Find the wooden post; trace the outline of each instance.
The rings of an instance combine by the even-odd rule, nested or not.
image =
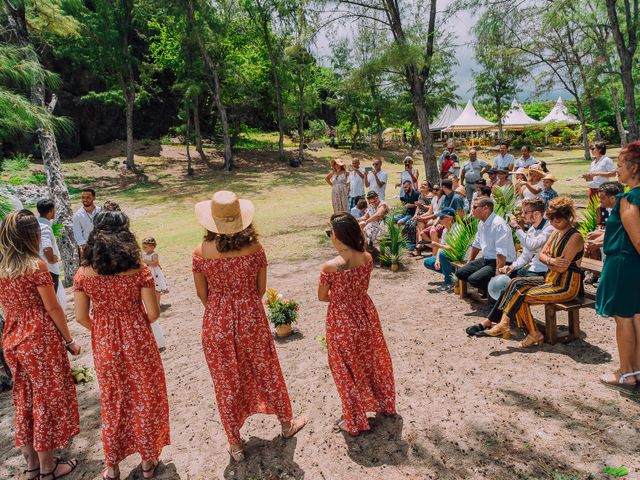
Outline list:
[[[579,339],[580,337],[579,309],[575,309],[568,312],[568,318],[569,332],[571,339]]]
[[[557,324],[556,309],[554,304],[545,304],[545,341],[552,345],[556,344],[557,340]]]

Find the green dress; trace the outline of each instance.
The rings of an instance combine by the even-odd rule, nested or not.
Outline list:
[[[637,282],[640,278],[640,257],[622,223],[620,212],[620,204],[621,198],[625,198],[629,203],[640,207],[640,186],[629,191],[618,195],[615,206],[607,221],[603,249],[606,256],[596,298],[596,312],[602,316],[617,316],[628,318],[640,313],[640,296]]]

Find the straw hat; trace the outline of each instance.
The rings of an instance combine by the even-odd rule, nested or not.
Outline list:
[[[557,180],[557,178],[551,174],[548,174],[543,177],[543,180],[548,180],[554,182],[558,181]]]
[[[464,186],[460,186],[455,189],[455,192],[461,195],[466,197],[466,190]]]
[[[229,235],[237,233],[247,228],[252,222],[255,212],[255,208],[252,202],[244,199],[238,199],[235,193],[228,191],[219,191],[214,193],[210,200],[197,203],[195,207],[195,213],[199,223],[210,232]]]
[[[539,175],[539,177],[543,178],[546,174],[542,168],[541,166],[536,164],[537,165],[533,165],[528,168],[528,172],[529,174],[534,173],[538,175]]]
[[[330,162],[333,164],[336,164],[342,167],[346,166],[345,165],[345,162],[341,159],[334,159]]]
[[[524,167],[520,167],[513,173],[517,175],[518,174],[526,175],[526,169]]]

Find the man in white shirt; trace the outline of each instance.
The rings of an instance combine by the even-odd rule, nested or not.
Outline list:
[[[489,168],[488,164],[482,160],[477,160],[477,152],[474,148],[469,151],[469,161],[462,166],[460,177],[460,182],[463,186],[464,184],[467,201],[471,204],[475,190],[476,192],[476,182],[478,182]]]
[[[388,174],[382,168],[382,159],[375,159],[372,164],[372,169],[365,177],[365,185],[369,190],[369,192],[373,191],[377,193],[380,200],[384,203],[385,197],[385,192],[388,180]]]
[[[537,162],[531,154],[529,146],[523,145],[521,148],[521,153],[522,155],[515,163],[514,169],[523,168],[527,168],[537,164]]]
[[[365,194],[365,183],[364,181],[366,173],[365,169],[360,166],[360,159],[353,159],[349,171],[349,211],[355,207],[358,199],[360,198],[364,198]]]
[[[508,152],[510,146],[505,142],[501,142],[499,145],[500,153],[494,159],[493,165],[493,169],[498,170],[506,170],[510,172],[514,169],[515,160],[512,154]],[[511,180],[511,175],[509,175],[508,179]]]
[[[55,205],[52,199],[43,199],[38,201],[36,207],[39,214],[38,221],[40,225],[41,235],[39,254],[40,257],[46,264],[53,281],[54,289],[57,292],[60,269],[60,252],[54,234],[52,227],[52,221],[55,216]]]
[[[93,221],[96,215],[101,211],[101,207],[94,205],[96,194],[94,189],[86,188],[81,191],[81,197],[82,207],[74,214],[72,223],[73,227],[73,232],[75,240],[79,247],[79,253],[81,259],[88,239],[89,235],[93,229]]]
[[[470,251],[468,263],[456,271],[456,276],[460,279],[481,290],[486,291],[490,279],[499,273],[500,269],[514,262],[516,258],[515,246],[513,240],[511,227],[500,217],[493,212],[494,204],[490,198],[480,197],[473,202],[473,214],[479,219],[478,230]],[[482,258],[476,258],[482,250]]]

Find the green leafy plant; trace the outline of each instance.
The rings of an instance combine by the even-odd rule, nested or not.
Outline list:
[[[445,249],[445,253],[452,262],[464,262],[467,252],[474,240],[478,229],[478,219],[472,216],[466,217],[464,219],[457,215],[456,222],[447,233],[446,241],[449,248]]]
[[[53,233],[56,238],[59,238],[63,236],[64,232],[64,225],[59,223],[57,223],[52,225],[52,227]]]
[[[80,368],[72,368],[71,373],[73,377],[76,384],[82,384],[91,382],[95,381],[95,376],[93,368],[89,367],[82,367]]]
[[[294,300],[288,300],[286,299],[274,289],[268,289],[265,304],[267,308],[267,316],[270,322],[276,327],[293,323],[297,321],[299,313],[299,303]]]
[[[0,221],[2,221],[12,210],[13,212],[13,204],[9,198],[1,194],[0,195]]]
[[[598,196],[592,196],[589,200],[586,208],[581,214],[581,219],[577,223],[577,229],[585,239],[587,234],[596,230],[597,226],[597,215],[598,209],[600,205],[600,201]]]
[[[629,472],[628,468],[623,466],[617,467],[611,467],[607,466],[603,469],[603,473],[616,477],[621,477],[625,476],[629,474]]]
[[[514,187],[509,184],[502,186],[498,186],[493,189],[494,205],[494,212],[506,220],[508,214],[513,214],[518,204],[518,199]]]
[[[404,227],[396,224],[394,221],[394,215],[398,212],[394,210],[394,212],[388,214],[384,221],[386,226],[387,231],[380,239],[380,259],[383,263],[393,266],[391,267],[400,265],[402,255],[408,251],[408,243],[403,233]]]

